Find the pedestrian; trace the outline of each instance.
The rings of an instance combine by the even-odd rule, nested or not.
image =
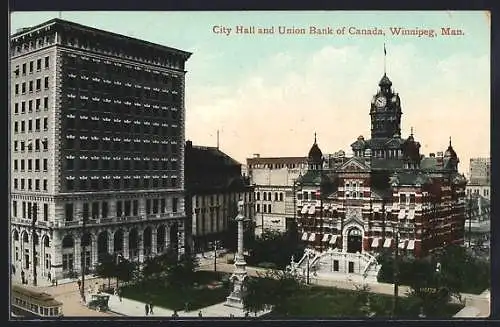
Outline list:
[[[81,291],[81,285],[82,283],[80,279],[78,279],[77,283],[79,291],[80,289]]]
[[[149,308],[148,304],[145,304],[145,312],[146,316],[147,316],[149,312]]]
[[[122,301],[122,293],[121,289],[118,289],[118,296],[121,303]]]
[[[58,281],[59,280],[55,279],[55,286],[58,286]]]
[[[47,277],[48,281],[52,281],[51,277],[51,273],[49,270],[48,275]]]
[[[153,314],[153,305],[151,301],[149,304],[149,312],[152,316]]]
[[[198,314],[198,317],[201,318],[202,318],[202,311],[200,310]]]
[[[23,269],[21,272],[22,285],[23,284],[25,284],[25,273]]]
[[[177,310],[174,310],[173,314],[172,315],[173,318],[179,317],[178,312],[177,314]]]

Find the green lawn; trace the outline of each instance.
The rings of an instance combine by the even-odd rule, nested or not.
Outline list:
[[[362,317],[367,315],[363,308],[364,304],[359,302],[354,291],[332,288],[314,286],[308,288],[295,299],[291,312],[290,317],[326,317],[324,318],[333,317],[339,318],[348,317]],[[375,312],[375,317],[380,318],[386,318],[391,317],[392,313],[393,297],[391,296],[370,293],[371,312]],[[421,308],[405,297],[400,297],[398,318],[417,318]],[[448,304],[439,310],[434,316],[434,318],[446,318],[451,317],[459,311],[463,306],[455,304]],[[276,311],[267,316],[270,317],[283,317],[281,313]]]
[[[151,302],[154,306],[168,308],[174,310],[184,310],[186,302],[189,302],[189,310],[191,311],[222,302],[224,302],[229,293],[228,286],[224,284],[222,287],[212,289],[204,287],[194,288],[187,290],[180,290],[173,287],[166,287],[161,281],[148,284],[142,284],[127,286],[122,288],[122,294],[123,298],[127,298],[143,302]],[[219,272],[203,271],[196,271],[196,279],[200,286],[209,284],[216,281],[221,281],[227,274]]]

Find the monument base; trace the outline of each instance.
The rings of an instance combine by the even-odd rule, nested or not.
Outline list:
[[[241,298],[232,296],[228,296],[226,299],[226,303],[225,301],[224,305],[227,306],[242,309],[244,308],[243,302]]]

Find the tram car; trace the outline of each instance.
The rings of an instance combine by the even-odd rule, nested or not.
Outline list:
[[[42,318],[46,317],[51,318],[58,318],[63,316],[62,303],[54,299],[54,297],[44,292],[40,292],[22,287],[18,285],[12,285],[11,294],[11,309],[12,317],[18,318],[22,317],[33,318],[33,317]]]

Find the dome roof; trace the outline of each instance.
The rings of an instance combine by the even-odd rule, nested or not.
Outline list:
[[[323,156],[322,152],[317,144],[316,139],[316,133],[315,135],[314,143],[312,146],[309,152],[308,157],[310,162],[315,163],[321,163],[323,158]]]
[[[379,83],[379,86],[382,87],[388,87],[392,86],[392,83],[385,73],[384,74],[382,78]]]

